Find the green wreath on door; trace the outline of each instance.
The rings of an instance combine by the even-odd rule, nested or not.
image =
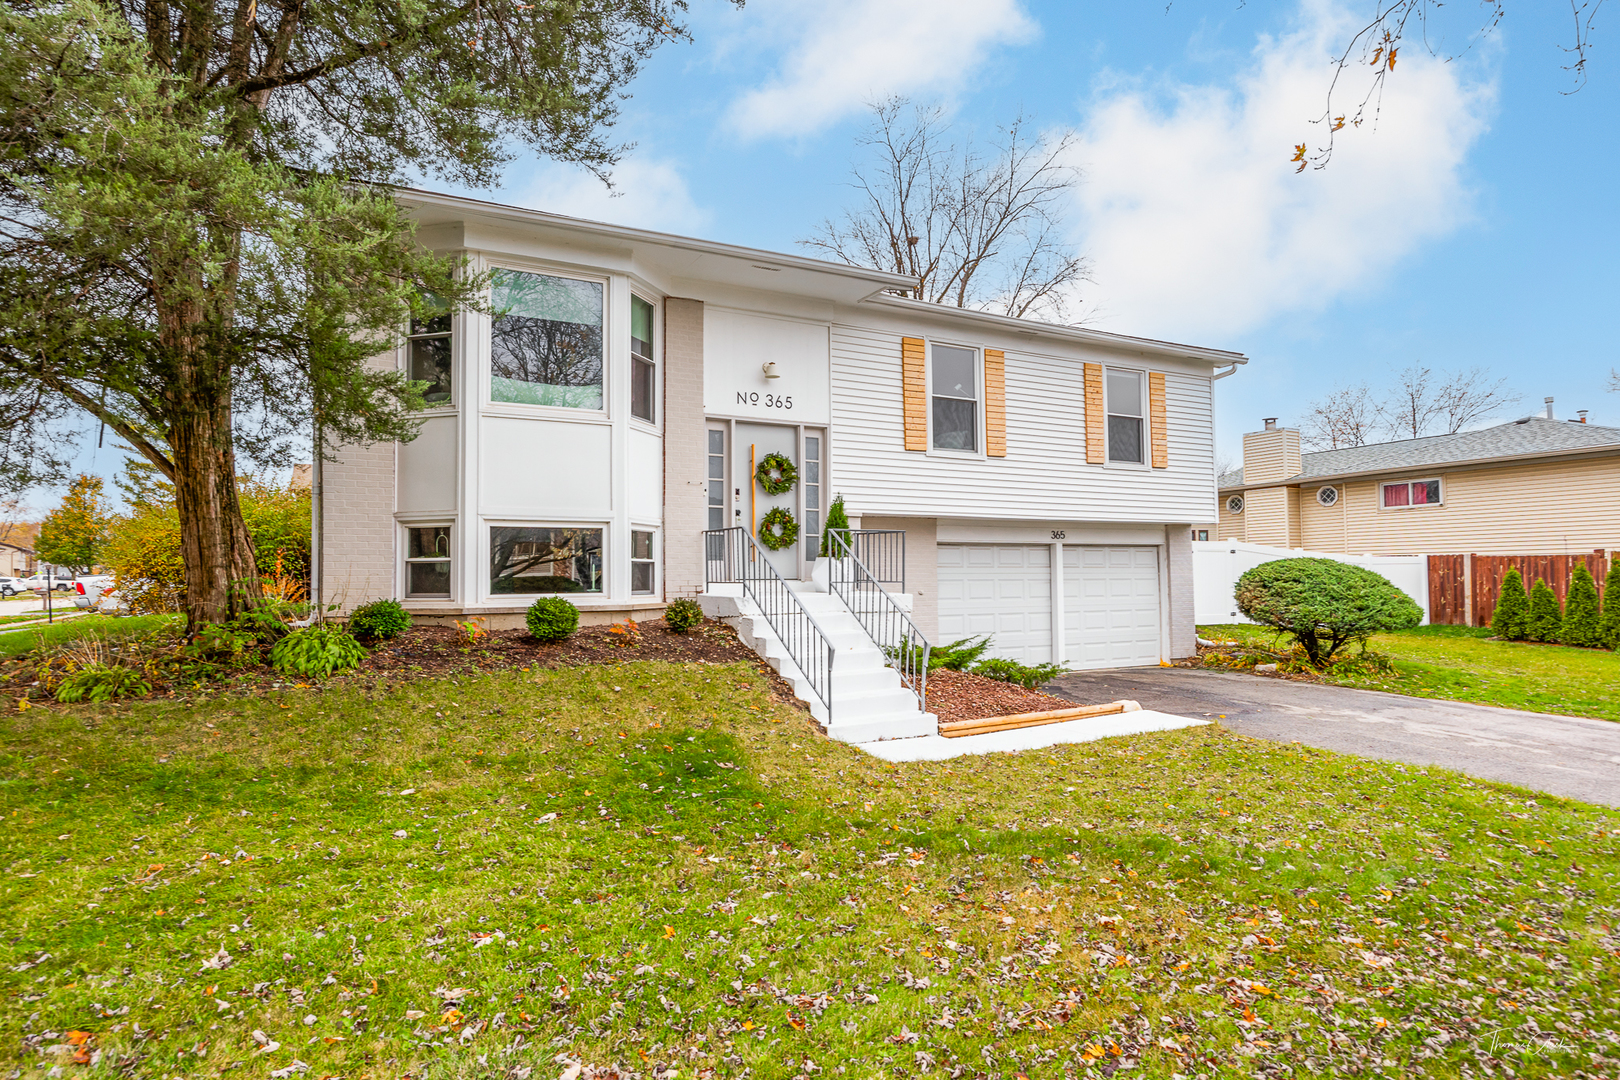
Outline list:
[[[777,496],[785,494],[792,490],[798,478],[797,469],[793,462],[782,454],[773,452],[768,454],[758,462],[754,478],[768,495]]]
[[[792,546],[798,538],[800,527],[791,512],[783,507],[776,507],[769,511],[759,522],[758,537],[761,543],[771,550],[778,551]]]

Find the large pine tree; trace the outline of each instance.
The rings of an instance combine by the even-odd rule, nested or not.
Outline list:
[[[306,0],[69,0],[49,5],[0,0],[0,416],[0,481],[19,485],[61,472],[61,431],[86,417],[106,424],[174,484],[181,521],[189,621],[217,621],[256,601],[259,575],[234,486],[239,451],[262,465],[293,461],[314,419],[332,440],[371,441],[413,437],[420,392],[397,374],[367,370],[365,359],[392,346],[423,289],[456,303],[470,303],[481,284],[416,246],[411,225],[383,185],[426,173],[474,187],[492,183],[515,147],[605,170],[616,154],[604,136],[624,87],[655,45],[682,32],[672,22],[681,0],[422,0],[409,4],[310,3]]]

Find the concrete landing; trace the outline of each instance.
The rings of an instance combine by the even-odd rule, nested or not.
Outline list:
[[[1206,725],[1210,722],[1149,710],[1130,712],[1033,727],[952,738],[934,735],[857,744],[867,753],[889,761],[938,761],[965,755],[1030,750],[1066,743],[1093,741],[1098,739]]]

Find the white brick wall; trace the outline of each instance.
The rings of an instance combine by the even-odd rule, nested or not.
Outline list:
[[[1169,580],[1169,599],[1170,657],[1177,658],[1196,655],[1196,634],[1191,535],[1191,525],[1166,525],[1166,546]]]
[[[326,463],[323,470],[325,529],[323,599],[345,612],[370,600],[395,596],[396,532],[394,521],[396,484],[394,443],[389,442],[367,446],[345,445],[336,450],[336,460]]]
[[[705,407],[703,393],[704,367],[704,307],[701,301],[669,297],[665,302],[663,367],[664,371],[664,575],[666,600],[700,594],[704,586],[701,534],[707,523],[706,473],[707,467]]]
[[[866,515],[861,518],[861,528],[876,530],[901,530],[905,532],[906,590],[913,598],[912,618],[921,632],[934,644],[941,644],[938,637],[938,598],[937,594],[938,564],[937,518],[895,518]]]

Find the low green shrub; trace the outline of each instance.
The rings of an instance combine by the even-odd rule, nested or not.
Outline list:
[[[140,696],[150,693],[152,688],[139,672],[126,667],[101,664],[92,664],[71,673],[62,680],[56,691],[57,700],[64,703],[104,703],[120,697]]]
[[[685,633],[702,622],[704,618],[702,608],[698,602],[688,597],[683,597],[671,602],[666,609],[664,616],[666,626],[671,630],[678,633]]]
[[[1595,581],[1585,564],[1577,565],[1569,586],[1559,638],[1564,645],[1579,647],[1601,647],[1599,598]]]
[[[1268,562],[1244,572],[1234,589],[1238,607],[1248,618],[1282,632],[1299,642],[1312,666],[1320,668],[1328,664],[1343,647],[1353,641],[1363,644],[1374,632],[1412,628],[1420,623],[1423,613],[1418,604],[1381,575],[1361,567],[1326,558],[1290,558]]]
[[[331,625],[319,625],[296,630],[282,638],[272,649],[271,662],[275,669],[287,675],[322,679],[334,673],[357,667],[366,656],[364,647],[346,630]]]
[[[206,664],[230,667],[238,666],[255,659],[260,641],[258,634],[252,630],[219,624],[207,624],[179,649],[179,658],[201,661]]]
[[[352,634],[360,638],[380,641],[393,639],[411,627],[413,618],[396,599],[379,599],[353,609],[348,620],[348,628]]]
[[[579,610],[574,604],[560,597],[545,597],[535,601],[526,612],[526,624],[531,635],[542,641],[557,641],[569,637],[579,626]]]
[[[947,644],[934,647],[930,652],[928,664],[929,670],[943,669],[961,671],[971,668],[990,646],[990,636],[986,635],[977,639],[965,638]]]
[[[971,668],[971,673],[1034,689],[1067,670],[1060,665],[1048,663],[1035,666],[1027,666],[1011,660],[996,658],[980,661]]]
[[[1517,568],[1510,568],[1502,579],[1498,600],[1491,617],[1491,628],[1500,639],[1512,641],[1521,641],[1527,638],[1529,631],[1529,601],[1522,576]]]
[[[1538,578],[1530,593],[1527,640],[1538,642],[1558,642],[1560,634],[1562,621],[1562,609],[1555,592],[1543,580]]]

